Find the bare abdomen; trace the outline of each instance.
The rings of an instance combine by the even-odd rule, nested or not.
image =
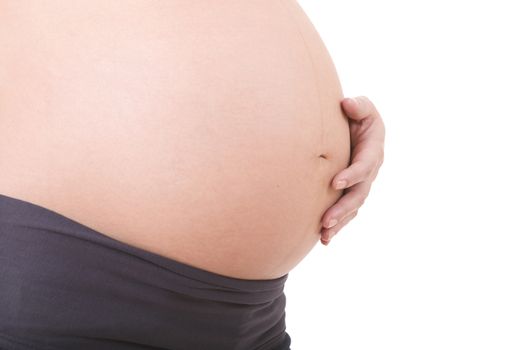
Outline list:
[[[133,6],[95,1],[75,2],[75,6],[53,1],[28,5],[5,2],[0,29],[0,55],[4,69],[0,74],[0,193],[33,202],[60,213],[113,238],[216,273],[240,278],[261,279],[280,277],[294,267],[318,242],[322,215],[343,193],[329,188],[333,176],[349,164],[350,146],[348,123],[338,104],[343,96],[334,66],[319,36],[295,0],[229,1],[216,2],[193,1],[133,2]]]

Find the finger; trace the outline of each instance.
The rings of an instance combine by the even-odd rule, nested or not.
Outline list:
[[[358,121],[371,116],[380,116],[375,106],[370,99],[365,96],[355,96],[357,97],[343,99],[342,104],[343,109],[347,116],[353,119]]]
[[[359,210],[360,209],[358,209],[354,211],[345,216],[345,217],[340,223],[333,227],[329,229],[323,229],[321,233],[321,239],[324,240],[330,240],[336,234],[353,219],[354,219],[357,214]]]
[[[355,161],[347,168],[344,169],[336,175],[332,181],[332,185],[334,189],[338,190],[347,188],[364,181],[373,181],[382,161],[377,155],[378,152],[370,151],[368,155],[364,154],[362,158]]]
[[[358,123],[350,123],[351,145],[352,160],[359,154],[359,150],[367,149],[372,147],[379,150],[383,151],[385,139],[385,127],[381,117],[371,117],[364,119]]]
[[[323,229],[322,233],[321,234],[321,239],[320,239],[322,244],[327,245],[336,234],[345,226],[358,215],[358,210],[355,210],[355,211],[351,213],[340,223],[336,226],[330,229]]]
[[[352,135],[352,140],[351,165],[335,176],[333,182],[334,189],[338,189],[349,187],[353,184],[364,180],[372,174],[377,173],[378,168],[381,166],[384,160],[384,125],[377,123],[365,129],[359,125]],[[348,180],[347,185],[343,184],[338,188],[338,182],[343,180]],[[351,178],[346,179],[347,176]],[[357,169],[352,169],[354,167]]]
[[[371,101],[367,98],[363,96],[359,96],[354,99],[346,99],[342,101],[343,110],[344,110],[348,117],[355,120],[357,122],[350,123],[351,135],[351,145],[354,150],[360,143],[375,144],[383,148],[384,147],[385,133],[385,125],[379,113]],[[347,102],[352,100],[360,102]],[[355,154],[353,150],[351,154]]]
[[[350,188],[348,192],[344,195],[330,208],[326,211],[322,220],[324,227],[329,228],[333,227],[343,220],[348,215],[352,212],[360,208],[364,203],[370,191],[371,183],[367,182],[362,182]]]

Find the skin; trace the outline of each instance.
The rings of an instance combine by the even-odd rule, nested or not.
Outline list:
[[[207,2],[189,1],[183,9],[178,3],[133,1],[123,14],[116,2],[92,1],[10,1],[9,11],[1,11],[0,41],[8,54],[0,55],[0,67],[12,67],[4,78],[0,71],[2,125],[7,127],[0,140],[5,149],[0,156],[3,166],[0,184],[4,192],[35,202],[86,224],[117,239],[167,257],[230,276],[253,279],[281,277],[303,259],[320,237],[324,243],[331,238],[321,226],[334,216],[346,220],[332,230],[332,235],[341,229],[368,194],[369,189],[360,185],[359,166],[366,169],[367,138],[368,113],[352,112],[351,100],[338,107],[343,97],[335,66],[314,27],[295,1],[257,2],[224,1],[211,12]],[[351,158],[351,189],[329,192],[327,187],[341,176]],[[234,166],[223,170],[222,158],[233,164],[254,165],[240,171]],[[309,171],[317,178],[304,177],[293,185],[287,173],[299,177]],[[346,125],[343,110],[348,108],[352,126]],[[213,96],[202,106],[198,105],[200,96]],[[328,159],[318,160],[316,151],[326,152]],[[350,129],[353,150],[340,149],[348,146]],[[252,206],[252,194],[257,196],[259,207]],[[258,174],[260,158],[266,173]],[[233,62],[231,52],[243,53]],[[220,189],[214,176],[220,173]],[[255,14],[248,19],[238,13]],[[230,35],[240,29],[245,35]],[[206,25],[214,27],[212,37]],[[220,119],[228,113],[225,125]],[[243,113],[257,112],[246,118]],[[175,113],[187,116],[175,119]],[[216,45],[217,37],[225,39]]]
[[[385,124],[373,103],[366,96],[358,96],[353,98],[346,98],[341,101],[342,108],[349,120],[352,151],[350,165],[336,175],[332,181],[332,185],[334,189],[344,188],[343,196],[323,214],[322,222],[324,227],[321,232],[321,243],[327,246],[333,237],[347,224],[356,217],[359,209],[364,203],[369,194],[372,183],[376,178],[384,159]],[[342,187],[338,187],[339,181],[347,181]],[[338,223],[330,222],[335,219]]]

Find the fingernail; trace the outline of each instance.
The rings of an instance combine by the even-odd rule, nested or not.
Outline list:
[[[357,98],[348,98],[348,99],[351,103],[356,104],[358,103],[356,99]]]
[[[321,241],[322,244],[326,246],[329,244],[330,241],[331,240],[322,238]]]
[[[336,185],[336,189],[342,189],[346,187],[347,186],[347,182],[343,180],[339,180],[341,181],[338,181]]]
[[[329,224],[325,227],[330,228],[336,225],[338,221],[337,219],[332,219],[327,223]]]

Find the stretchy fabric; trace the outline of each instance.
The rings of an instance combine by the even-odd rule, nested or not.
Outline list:
[[[288,275],[273,280],[247,280],[228,277],[190,266],[118,241],[53,211],[29,202],[0,194],[0,349],[27,350],[87,349],[106,350],[135,349],[234,350],[238,349],[269,350],[290,350],[291,339],[285,330],[285,303],[284,285]]]

